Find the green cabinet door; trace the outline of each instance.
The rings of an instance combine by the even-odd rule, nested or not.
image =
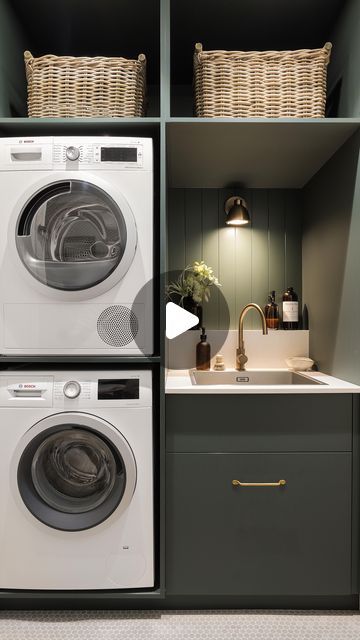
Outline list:
[[[166,444],[168,452],[196,453],[213,452],[279,452],[352,451],[353,396],[349,394],[286,394],[258,394],[250,395],[237,394],[191,395],[175,394],[166,396]]]
[[[232,454],[168,453],[167,457],[166,562],[167,579],[166,586],[168,595],[200,594],[205,595],[306,595],[351,594],[351,453],[236,453]],[[260,482],[271,483],[286,480],[285,486],[248,487],[232,486],[235,479],[246,483]]]

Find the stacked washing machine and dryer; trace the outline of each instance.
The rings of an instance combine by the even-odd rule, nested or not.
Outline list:
[[[1,139],[0,145],[0,188],[2,194],[0,248],[0,353],[4,356],[69,356],[68,370],[43,370],[4,370],[0,371],[0,432],[2,453],[0,507],[0,590],[52,590],[143,589],[154,587],[153,402],[152,370],[121,367],[121,356],[153,355],[153,140],[106,137]],[[72,355],[97,356],[117,355],[117,370],[74,369],[70,364]]]

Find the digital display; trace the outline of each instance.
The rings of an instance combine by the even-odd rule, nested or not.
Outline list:
[[[139,378],[132,378],[130,379],[102,379],[98,380],[98,400],[114,400],[139,399]]]
[[[101,161],[108,162],[137,162],[137,147],[101,147]]]

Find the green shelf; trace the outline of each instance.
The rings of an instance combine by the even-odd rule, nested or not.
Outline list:
[[[27,356],[22,356],[0,356],[0,366],[9,365],[47,364],[51,363],[55,368],[57,364],[69,364],[69,366],[76,364],[114,364],[118,365],[127,364],[156,364],[161,362],[160,356],[132,356],[105,356],[107,355],[75,356],[44,355],[36,356],[31,355]]]
[[[54,135],[129,135],[138,136],[155,135],[160,126],[160,118],[58,118],[37,118],[16,117],[12,118],[0,118],[0,135],[5,136]]]

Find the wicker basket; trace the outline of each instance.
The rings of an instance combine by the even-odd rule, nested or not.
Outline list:
[[[49,55],[34,58],[29,51],[25,51],[24,56],[28,89],[28,117],[127,117],[144,116],[146,80],[146,57],[141,53],[136,61],[118,57],[109,58],[103,57],[73,57]]]
[[[300,118],[325,117],[327,64],[329,63],[332,44],[327,42],[322,49],[309,49],[290,51],[203,51],[202,44],[195,44],[194,65],[195,112],[197,117],[295,117]]]

